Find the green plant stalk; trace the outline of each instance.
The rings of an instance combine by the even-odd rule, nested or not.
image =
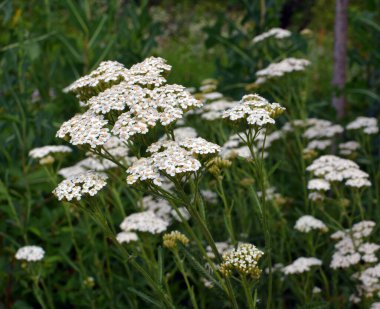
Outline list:
[[[185,270],[183,262],[179,256],[177,249],[174,249],[173,252],[175,260],[176,263],[185,281],[190,297],[192,304],[194,309],[198,309],[199,308],[195,297],[193,288],[190,284],[188,277]]]

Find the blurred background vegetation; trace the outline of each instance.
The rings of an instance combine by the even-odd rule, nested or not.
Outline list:
[[[84,225],[90,222],[75,223],[76,238],[68,237],[67,221],[62,226],[63,210],[51,196],[52,185],[46,182],[47,175],[42,169],[35,169],[27,155],[33,147],[60,143],[55,134],[59,125],[77,111],[78,107],[75,97],[63,93],[62,89],[76,79],[92,70],[103,60],[116,60],[128,66],[153,55],[165,58],[176,73],[169,80],[189,87],[198,86],[205,78],[215,78],[221,83],[218,90],[236,99],[249,91],[257,70],[266,66],[262,53],[270,53],[273,61],[279,60],[284,54],[301,55],[313,62],[308,78],[313,84],[313,90],[308,98],[309,110],[312,116],[334,119],[335,113],[331,105],[332,89],[331,85],[332,69],[334,10],[336,4],[330,0],[272,0],[250,1],[246,0],[192,1],[156,0],[152,1],[102,0],[5,0],[0,3],[0,136],[1,140],[0,161],[0,306],[13,304],[15,308],[35,307],[33,297],[23,288],[28,282],[14,282],[18,269],[12,258],[15,248],[30,239],[48,244],[47,251],[57,253],[49,258],[56,261],[48,272],[56,277],[53,288],[59,305],[78,302],[77,307],[85,306],[95,295],[83,292],[82,283],[88,273],[94,274],[99,264],[107,262],[100,252],[104,247],[95,243],[91,249],[99,252],[97,263],[89,263],[84,271],[71,262],[72,246],[84,247],[86,240]],[[353,114],[373,116],[380,112],[380,0],[351,0],[349,8],[349,67],[348,82],[345,90],[349,106],[347,117]],[[250,42],[253,37],[273,27],[282,27],[294,32],[293,42],[286,47],[269,46],[267,51],[257,50]],[[96,303],[105,305],[112,295],[98,294]],[[88,263],[90,254],[83,251],[82,262]],[[113,284],[120,283],[116,277]]]

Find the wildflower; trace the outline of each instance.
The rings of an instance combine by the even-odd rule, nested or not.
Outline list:
[[[42,159],[46,157],[50,154],[63,153],[68,153],[72,152],[72,149],[70,147],[66,146],[56,146],[52,145],[54,146],[46,146],[32,149],[29,153],[29,156],[35,159]]]
[[[331,138],[338,134],[342,133],[344,130],[342,126],[333,123],[327,120],[311,118],[311,119],[306,120],[306,126],[309,126],[303,134],[303,138],[304,137],[310,140],[313,139],[327,138]]]
[[[223,94],[218,92],[210,92],[203,94],[202,97],[204,100],[209,101],[214,101],[222,98],[223,96]]]
[[[364,242],[364,238],[370,236],[376,224],[372,221],[361,221],[361,222],[354,224],[350,229],[334,233],[331,238],[338,241],[335,245],[335,251],[332,257],[330,267],[334,269],[341,268],[346,268],[358,264],[361,260],[365,262],[377,262],[377,258],[375,254],[380,248],[377,244],[369,243]]]
[[[84,281],[83,279],[83,283],[86,287],[90,288],[93,288],[95,285],[95,280],[92,276],[88,276]]]
[[[309,181],[307,187],[309,190],[326,191],[330,190],[330,183],[327,181],[323,179],[312,179],[310,180]]]
[[[163,235],[163,246],[169,249],[175,249],[177,245],[177,242],[179,242],[183,244],[183,245],[187,245],[189,242],[189,240],[185,235],[178,231],[173,231],[171,232]]]
[[[377,134],[379,131],[378,122],[376,118],[366,117],[364,117],[360,116],[353,121],[349,123],[346,127],[347,130],[359,130],[361,129],[364,133],[369,135],[373,134]]]
[[[264,83],[268,80],[276,77],[280,77],[288,73],[299,71],[302,71],[306,69],[306,67],[310,65],[310,61],[303,59],[292,58],[288,58],[276,63],[270,64],[267,68],[257,71],[255,75],[259,78],[254,82],[259,85]]]
[[[318,266],[322,265],[322,261],[316,258],[312,257],[301,257],[296,259],[293,263],[283,268],[283,270],[284,274],[289,275],[294,274],[298,274],[310,271],[312,266]]]
[[[128,232],[125,231],[118,233],[116,236],[117,241],[121,244],[124,243],[128,243],[139,240],[137,234],[133,232]]]
[[[313,161],[311,165],[307,167],[307,170],[312,172],[316,176],[321,177],[328,182],[341,181],[345,180],[345,184],[348,186],[355,187],[359,188],[365,186],[370,186],[371,184],[368,179],[369,175],[361,170],[358,165],[354,162],[347,159],[343,159],[333,155],[324,155]],[[328,188],[325,184],[323,188]],[[320,181],[319,184],[323,184]],[[317,190],[319,188],[314,188]]]
[[[185,221],[188,221],[190,218],[190,214],[186,208],[184,207],[179,207],[178,210],[180,214]],[[182,220],[181,218],[177,213],[175,209],[172,209],[170,213],[172,217],[176,220],[181,222]]]
[[[316,202],[321,201],[323,201],[325,197],[324,195],[318,192],[311,192],[308,194],[308,198],[312,201]]]
[[[274,124],[275,122],[274,118],[275,118],[286,110],[283,107],[277,103],[270,103],[262,97],[256,94],[249,95],[245,95],[242,99],[239,104],[232,108],[224,112],[223,118],[228,118],[231,122],[240,121],[244,118],[249,125],[253,125],[258,127],[262,127],[268,124]]]
[[[357,285],[358,301],[360,301],[360,298],[375,298],[380,297],[380,264],[374,265],[376,266],[366,268],[366,269],[353,275],[353,278],[357,279],[361,283]]]
[[[328,228],[327,227],[322,221],[317,219],[312,216],[308,215],[307,215],[300,217],[297,221],[294,227],[297,230],[304,233],[307,233],[313,230],[319,230],[322,232],[327,232]]]
[[[153,154],[149,157],[139,159],[130,166],[127,171],[129,175],[127,178],[127,184],[133,184],[138,181],[142,181],[151,180],[155,185],[160,185],[162,181],[162,177],[160,172],[173,176],[180,174],[191,173],[195,172],[201,167],[201,163],[195,156],[214,156],[219,152],[220,147],[201,138],[188,138],[178,141],[159,141],[149,146],[147,151]]]
[[[331,140],[314,140],[310,142],[309,142],[306,148],[308,150],[324,150],[330,146],[331,146],[332,142]]]
[[[145,232],[153,234],[158,234],[166,230],[169,224],[170,223],[159,217],[152,211],[142,211],[144,212],[134,213],[126,217],[120,225],[121,229],[126,232],[133,231]]]
[[[312,290],[313,295],[314,294],[318,294],[322,292],[322,289],[317,286],[314,286]]]
[[[58,200],[64,200],[71,201],[72,199],[81,200],[82,196],[87,195],[94,196],[99,191],[107,184],[106,182],[107,176],[103,174],[97,173],[93,171],[90,171],[74,176],[62,181],[52,193],[57,196]]]
[[[63,123],[56,135],[56,136],[60,138],[67,139],[68,137],[70,143],[74,145],[84,145],[88,144],[91,148],[95,148],[106,143],[111,136],[109,130],[106,126],[108,122],[103,116],[94,114],[93,112],[89,110],[83,114],[79,114],[75,116],[69,120]]]
[[[272,29],[253,38],[253,43],[257,43],[266,39],[272,37],[276,39],[283,39],[288,37],[291,36],[291,32],[285,29],[277,28],[272,28]]]
[[[37,246],[25,246],[20,248],[19,248],[16,253],[15,258],[18,260],[25,260],[29,262],[33,262],[42,260],[44,258],[45,252],[41,247]]]
[[[225,276],[231,276],[234,271],[235,271],[242,275],[249,276],[256,279],[260,277],[261,271],[258,265],[260,259],[264,253],[255,246],[249,243],[239,244],[238,248],[223,254],[222,262],[219,268],[221,273]]]

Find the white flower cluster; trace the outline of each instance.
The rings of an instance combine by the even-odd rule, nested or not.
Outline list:
[[[339,153],[342,155],[350,155],[354,152],[360,148],[360,144],[358,142],[354,141],[347,141],[349,142],[341,143],[339,145]]]
[[[221,273],[225,276],[230,276],[235,271],[243,275],[249,276],[253,278],[259,278],[261,273],[261,269],[259,268],[258,263],[264,253],[252,244],[244,243],[239,245],[237,249],[232,250],[223,254],[222,261],[219,267]]]
[[[116,235],[116,239],[120,244],[125,243],[129,243],[134,241],[138,241],[138,236],[136,233],[132,232],[122,231]]]
[[[303,59],[291,58],[287,58],[277,63],[270,64],[267,68],[260,70],[256,72],[257,80],[254,82],[259,85],[264,83],[268,80],[273,78],[280,77],[288,73],[299,71],[304,71],[310,64],[309,60]]]
[[[366,268],[365,270],[354,274],[352,278],[359,280],[360,283],[356,286],[357,291],[357,295],[355,298],[359,301],[363,298],[380,298],[380,264],[374,265],[376,266]],[[371,308],[376,308],[380,308],[380,302],[378,307],[377,307],[372,304]]]
[[[123,81],[130,85],[153,86],[158,86],[166,82],[165,78],[162,75],[170,72],[171,66],[166,64],[165,60],[161,58],[149,57],[142,62],[134,65],[128,70],[122,64],[115,61],[105,61],[100,63],[99,67],[86,76],[82,77],[63,90],[66,92],[75,92],[80,100],[85,101],[100,92],[110,87]]]
[[[312,257],[302,257],[298,258],[289,265],[284,267],[282,270],[286,275],[298,274],[310,271],[312,266],[320,266],[322,265],[322,261],[316,258]]]
[[[57,196],[58,200],[64,200],[71,201],[72,199],[81,200],[82,196],[87,195],[94,196],[99,191],[107,184],[106,182],[107,176],[103,174],[97,173],[93,171],[90,171],[71,177],[62,181],[52,193]]]
[[[58,138],[68,139],[71,144],[76,145],[82,145],[87,144],[91,146],[91,148],[95,148],[106,143],[111,136],[109,130],[106,126],[107,126],[108,122],[102,115],[98,115],[94,113],[90,110],[89,110],[83,114],[78,114],[69,120],[63,123],[56,135]]]
[[[155,126],[159,121],[162,125],[166,126],[183,117],[184,112],[190,109],[202,106],[201,102],[192,97],[190,93],[186,91],[184,87],[179,85],[164,85],[164,86],[150,90],[145,90],[150,92],[133,101],[129,96],[127,101],[129,110],[119,116],[112,130],[112,133],[119,136],[122,140],[126,141],[136,134],[146,134],[150,128]]]
[[[308,181],[307,189],[308,188],[310,190],[322,191],[326,191],[330,190],[330,186],[331,187],[329,182],[323,179],[312,179]]]
[[[314,179],[310,180],[308,186],[309,190],[329,190],[327,183],[336,182],[340,182],[345,181],[345,185],[352,187],[358,188],[371,186],[371,183],[368,179],[369,175],[360,169],[358,165],[354,162],[347,159],[343,159],[333,155],[324,155],[313,161],[311,165],[307,167],[307,170],[312,172],[315,176],[323,178],[318,182]]]
[[[312,118],[305,121],[308,128],[303,134],[304,137],[310,140],[312,139],[327,138],[331,138],[338,134],[343,133],[344,130],[342,126],[333,123],[327,120]]]
[[[276,39],[283,39],[288,37],[291,36],[291,32],[288,30],[280,28],[273,28],[253,38],[253,43],[257,43],[266,39],[272,37]]]
[[[31,158],[38,159],[44,158],[50,154],[55,153],[68,153],[72,152],[72,149],[70,147],[61,145],[52,145],[50,146],[46,146],[32,149],[29,153],[29,155]]]
[[[353,121],[349,123],[346,127],[347,130],[361,130],[366,134],[370,135],[373,134],[377,134],[379,131],[378,122],[376,118],[360,116]]]
[[[161,173],[166,173],[167,175],[174,176],[178,174],[191,173],[197,171],[201,166],[201,162],[194,156],[199,155],[215,155],[220,151],[220,147],[201,138],[188,138],[178,141],[172,141],[164,140],[154,143],[148,147],[148,151],[152,154],[150,157],[140,159],[134,162],[131,167],[129,167],[127,171],[129,175],[127,178],[127,184],[133,184],[138,181],[150,180],[157,185],[161,185],[162,181]]]
[[[268,124],[274,124],[275,122],[274,118],[275,118],[286,110],[279,103],[269,103],[266,99],[262,97],[257,94],[251,94],[243,96],[242,100],[234,107],[228,110],[223,113],[223,118],[226,118],[232,121],[241,121],[242,119],[246,120],[249,125],[257,126],[260,127],[265,126]]]
[[[216,204],[218,200],[218,194],[210,190],[201,190],[201,192],[200,192],[202,196],[205,201],[211,204]]]
[[[335,251],[332,257],[330,267],[334,269],[342,268],[346,268],[357,264],[361,261],[368,263],[378,262],[375,254],[380,248],[377,244],[365,242],[365,240],[372,232],[375,226],[375,222],[371,221],[361,221],[361,222],[354,224],[351,229],[337,232],[331,235],[331,238],[338,241],[335,245]]]
[[[33,262],[42,260],[44,258],[45,252],[41,247],[37,246],[26,246],[19,248],[18,251],[17,250],[15,257],[17,260],[25,260],[29,262]]]
[[[167,65],[163,59],[151,57],[127,70],[123,65],[113,62],[106,62],[87,76],[80,79],[67,89],[74,92],[83,100],[82,105],[89,108],[84,114],[75,116],[63,124],[56,136],[63,138],[69,138],[70,143],[77,145],[88,144],[93,148],[103,145],[110,139],[111,133],[117,136],[123,141],[127,141],[137,134],[145,134],[153,127],[160,122],[164,127],[183,117],[184,112],[202,105],[200,101],[196,100],[183,86],[166,84],[166,79],[161,75],[170,71],[171,67]]]
[[[310,215],[304,215],[297,220],[295,225],[294,228],[299,231],[304,233],[308,233],[313,230],[318,230],[322,232],[327,232],[328,230],[327,226],[320,220]]]
[[[169,222],[164,220],[156,215],[153,211],[147,211],[134,213],[126,217],[120,225],[120,228],[125,232],[135,231],[140,232],[145,232],[153,234],[158,234],[165,231],[169,225]]]

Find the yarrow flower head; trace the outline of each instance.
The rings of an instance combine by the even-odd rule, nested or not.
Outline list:
[[[254,82],[259,85],[264,83],[268,80],[273,78],[280,77],[288,73],[299,71],[304,71],[310,64],[309,60],[303,59],[292,58],[288,58],[276,63],[271,63],[267,68],[257,71],[255,75],[259,78]]]
[[[277,103],[270,103],[262,97],[256,94],[249,95],[245,95],[239,103],[234,107],[224,112],[223,117],[228,119],[233,122],[237,122],[246,121],[248,125],[250,125],[258,127],[262,127],[268,124],[274,124],[275,120],[274,119],[285,111],[284,107]]]
[[[102,188],[106,186],[106,182],[107,176],[93,171],[89,171],[82,174],[76,175],[62,181],[52,193],[60,200],[65,200],[70,201],[74,199],[79,200],[86,195],[95,196]]]
[[[314,217],[309,215],[305,215],[305,216],[300,217],[297,221],[294,227],[297,230],[304,233],[308,233],[313,230],[318,230],[322,232],[327,232],[328,230],[327,226],[320,220],[319,220]]]
[[[221,273],[225,276],[231,276],[234,271],[242,275],[251,277],[256,279],[260,277],[261,271],[258,265],[259,260],[260,260],[264,253],[252,244],[244,243],[239,245],[237,249],[234,249],[228,252],[223,254],[222,261],[219,267]]]
[[[257,43],[262,41],[268,38],[270,38],[272,37],[276,39],[283,39],[291,36],[291,32],[288,30],[280,28],[273,28],[253,38],[253,43]]]
[[[142,211],[144,212],[134,213],[126,217],[120,225],[120,228],[124,231],[128,232],[132,231],[145,232],[153,234],[158,234],[165,231],[169,225],[169,222],[164,220],[156,215],[153,211]]]
[[[338,241],[335,245],[335,251],[331,259],[330,267],[334,269],[342,268],[346,268],[357,264],[361,261],[368,263],[378,262],[378,260],[375,253],[380,249],[379,245],[372,243],[365,242],[365,238],[370,236],[375,226],[375,222],[371,221],[362,221],[355,224],[349,229],[343,231],[339,231],[331,235],[331,238]]]
[[[148,133],[150,129],[159,123],[164,126],[170,125],[177,120],[181,119],[186,111],[202,106],[202,102],[194,98],[183,86],[166,84],[166,79],[161,75],[168,73],[171,67],[161,58],[150,57],[127,70],[123,65],[113,62],[102,63],[98,69],[69,86],[67,90],[76,93],[81,100],[82,106],[89,108],[84,114],[77,115],[63,124],[57,133],[58,137],[65,138],[75,145],[89,144],[93,148],[104,145],[112,136],[118,136],[122,141],[126,142],[137,135]]]
[[[139,181],[144,181],[148,180],[157,185],[161,185],[163,178],[161,174],[164,173],[173,176],[180,174],[192,173],[197,171],[201,166],[201,162],[195,157],[214,156],[220,151],[220,146],[209,142],[201,138],[188,138],[178,141],[171,141],[165,140],[154,143],[148,147],[148,151],[152,154],[150,157],[140,159],[133,163],[131,167],[128,168],[127,172],[129,175],[127,178],[127,184],[133,184]]]
[[[314,180],[310,180],[308,187],[311,190],[328,190],[329,188],[326,183],[337,182],[345,181],[345,185],[358,188],[372,186],[368,179],[369,175],[360,169],[358,165],[354,162],[347,159],[343,159],[333,155],[324,155],[313,161],[311,165],[307,167],[307,170],[313,173],[316,177],[321,177],[320,181]]]
[[[177,242],[179,242],[186,246],[189,242],[189,240],[185,235],[178,231],[173,231],[171,232],[163,235],[163,243],[164,247],[169,248],[167,249],[172,249],[176,248],[177,244]]]
[[[360,148],[360,144],[358,142],[354,141],[347,141],[349,142],[341,143],[339,145],[339,153],[342,155],[350,155],[358,149]]]
[[[45,252],[41,247],[37,246],[25,246],[17,250],[15,257],[18,260],[25,260],[29,262],[33,262],[42,260],[44,258]]]
[[[137,234],[133,232],[128,232],[124,231],[122,232],[121,232],[116,235],[116,239],[120,244],[125,243],[129,243],[134,241],[138,241],[138,236]]]
[[[366,134],[370,135],[373,134],[377,134],[379,131],[378,122],[376,118],[368,117],[364,117],[360,116],[346,126],[347,130],[361,130]]]
[[[322,261],[316,258],[312,257],[299,257],[301,258],[297,258],[294,262],[289,265],[284,267],[282,271],[287,275],[296,274],[307,272],[311,270],[311,267],[318,266],[322,265]]]
[[[71,153],[72,151],[72,149],[70,147],[61,145],[53,145],[49,146],[46,146],[32,149],[29,153],[29,156],[34,159],[41,159],[51,154],[64,153]]]

